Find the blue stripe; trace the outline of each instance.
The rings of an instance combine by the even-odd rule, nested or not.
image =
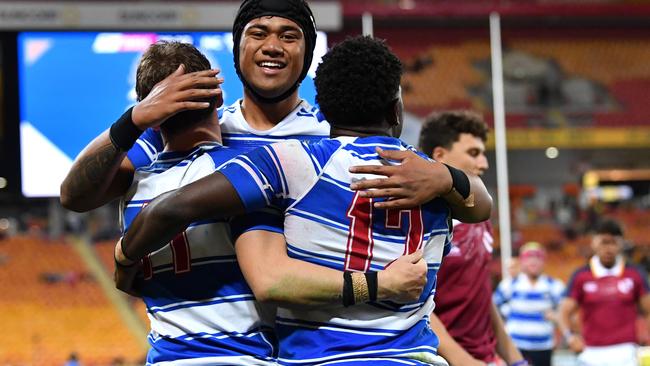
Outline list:
[[[177,274],[172,271],[154,273],[150,280],[140,280],[139,285],[145,302],[148,308],[165,306],[186,301],[199,301],[219,297],[225,297],[239,295],[251,295],[252,291],[246,282],[236,261],[235,262],[215,263],[193,266],[189,272]],[[213,279],[206,282],[206,278]]]
[[[160,362],[186,360],[199,358],[216,357],[226,357],[251,356],[263,360],[270,360],[274,355],[277,342],[272,331],[268,330],[255,330],[261,334],[255,334],[252,330],[248,336],[241,336],[236,334],[223,338],[216,337],[229,334],[217,333],[212,337],[202,334],[204,337],[187,340],[187,336],[175,338],[165,337],[154,339],[150,336],[149,341],[151,348],[147,356],[147,364],[154,364]]]
[[[331,324],[316,329],[284,324],[280,322],[275,326],[280,340],[280,348],[279,363],[284,365],[293,364],[312,364],[329,361],[342,360],[352,361],[359,358],[368,357],[389,357],[407,353],[420,352],[434,354],[438,344],[438,340],[425,319],[421,319],[412,327],[406,331],[382,330],[377,331],[393,334],[391,336],[354,333],[335,331],[328,328],[337,327]],[[411,352],[397,351],[392,350],[407,350]]]
[[[516,320],[533,321],[546,322],[546,320],[543,314],[539,313],[524,313],[511,311],[511,312],[508,316],[508,320]]]
[[[301,143],[300,145],[307,154],[312,162],[312,164],[317,175],[321,173],[321,167],[319,167],[317,163],[315,158],[304,143]]]
[[[514,299],[523,300],[546,300],[551,297],[549,296],[548,296],[546,292],[519,291],[515,290],[512,294],[512,298]]]
[[[266,150],[275,164],[276,164],[274,167],[278,174],[279,175],[283,193],[288,194],[289,192],[287,180],[283,170],[282,167],[280,160],[277,155],[274,149],[267,146]]]
[[[552,337],[550,335],[546,336],[541,336],[523,335],[519,334],[512,332],[514,333],[510,333],[510,335],[513,339],[515,341],[520,341],[534,343],[546,343],[552,341]]]

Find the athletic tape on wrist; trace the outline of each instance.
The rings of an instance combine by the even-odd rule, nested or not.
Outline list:
[[[454,189],[465,199],[469,198],[470,192],[470,182],[468,177],[463,171],[443,163],[446,166],[450,173],[452,178],[452,190]]]
[[[529,365],[528,361],[524,359],[516,362],[510,365],[511,366],[529,366]]]
[[[134,123],[132,119],[132,113],[133,107],[131,107],[114,123],[111,125],[109,135],[112,144],[121,151],[129,151],[143,132]]]

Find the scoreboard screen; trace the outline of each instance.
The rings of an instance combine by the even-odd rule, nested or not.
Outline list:
[[[233,66],[232,35],[228,32],[189,32],[183,33],[145,32],[118,33],[114,32],[23,32],[18,34],[18,75],[22,188],[23,195],[27,197],[55,197],[59,195],[59,187],[74,159],[86,144],[108,127],[127,109],[136,102],[135,76],[140,57],[149,45],[159,40],[174,40],[194,44],[210,61],[213,68],[219,68],[225,81],[222,85],[225,107],[242,97],[243,90]],[[300,88],[300,96],[313,104],[315,97],[313,78],[316,67],[327,49],[326,35],[319,31],[316,49],[310,72]]]

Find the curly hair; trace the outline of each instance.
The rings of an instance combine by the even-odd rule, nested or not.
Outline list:
[[[434,113],[425,118],[419,140],[419,149],[430,157],[436,147],[443,147],[448,149],[459,139],[459,135],[463,133],[467,133],[479,138],[484,142],[487,140],[488,126],[480,115],[475,112],[464,110],[448,111],[438,113]]]
[[[316,100],[322,112],[332,126],[348,126],[371,125],[382,121],[388,109],[392,107],[399,89],[403,68],[401,62],[390,50],[383,41],[365,36],[357,36],[346,40],[334,46],[324,57],[316,72],[315,85],[317,93]]]
[[[139,102],[147,97],[155,85],[174,72],[181,64],[185,65],[185,73],[207,70],[211,68],[210,62],[200,51],[190,44],[174,41],[158,41],[150,46],[142,56],[136,72],[136,93]],[[216,97],[204,100],[210,102],[210,106],[205,109],[180,112],[167,120],[161,125],[162,130],[172,133],[187,128],[193,124],[202,121],[213,112],[216,106]]]

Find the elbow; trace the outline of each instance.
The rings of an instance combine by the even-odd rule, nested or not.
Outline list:
[[[85,200],[80,197],[74,196],[66,186],[64,181],[60,188],[60,202],[63,207],[71,211],[82,213],[90,210],[95,208],[88,204],[91,201]]]
[[[274,286],[272,280],[261,280],[257,281],[250,281],[249,285],[257,301],[263,303],[273,303],[279,301],[273,290]]]

